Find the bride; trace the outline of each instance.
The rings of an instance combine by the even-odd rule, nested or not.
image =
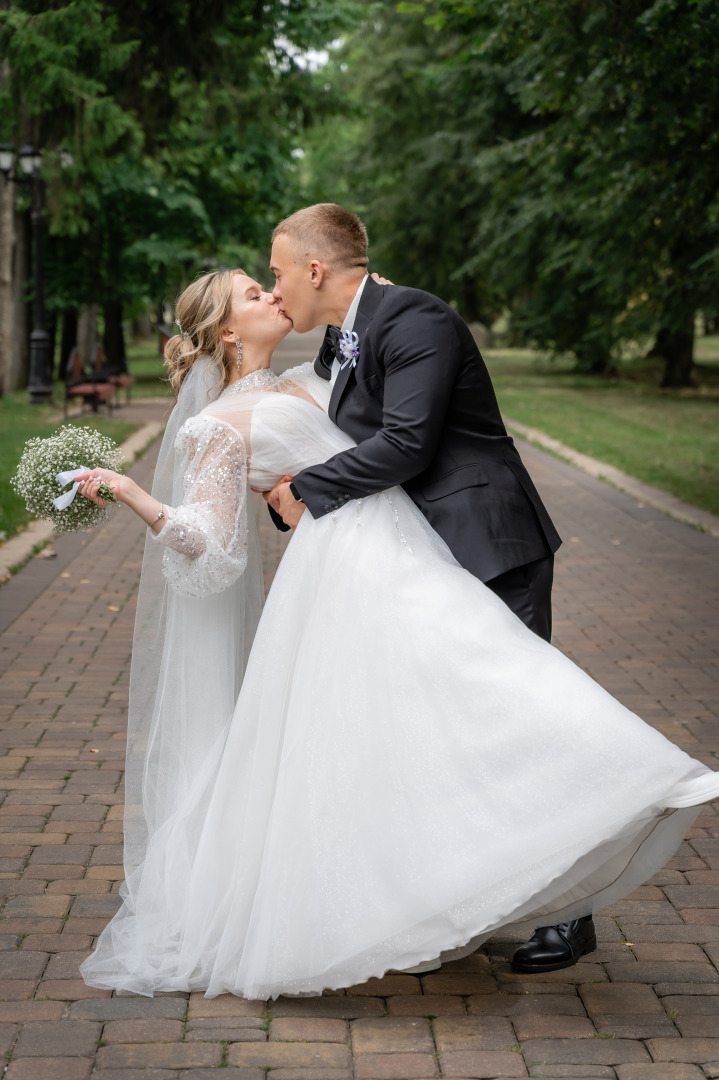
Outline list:
[[[95,468],[80,487],[93,500],[103,479],[149,526],[136,621],[128,733],[123,904],[80,969],[88,985],[135,993],[199,990],[263,999],[281,994],[313,994],[468,953],[504,924],[578,918],[625,895],[660,868],[678,846],[702,802],[719,796],[719,777],[632,714],[553,647],[531,632],[483,583],[462,568],[400,487],[355,501],[317,520],[304,513],[286,550],[260,619],[261,572],[248,489],[270,490],[280,480],[354,445],[325,415],[330,389],[308,364],[277,377],[269,368],[272,351],[292,327],[270,295],[240,270],[205,274],[182,294],[176,310],[183,331],[168,344],[167,363],[178,398],[163,441],[151,495],[127,477]]]

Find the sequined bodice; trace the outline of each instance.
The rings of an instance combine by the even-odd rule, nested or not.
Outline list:
[[[219,397],[225,398],[234,396],[240,393],[275,389],[280,381],[279,377],[270,369],[260,369],[243,376],[235,382],[228,385]]]

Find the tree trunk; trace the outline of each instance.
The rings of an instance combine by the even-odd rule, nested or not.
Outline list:
[[[12,282],[12,297],[13,313],[11,329],[12,338],[10,364],[7,372],[6,391],[28,387],[30,354],[29,353],[30,334],[32,330],[32,304],[27,301],[28,282],[31,276],[31,243],[29,214],[16,212],[14,216],[15,241],[13,255]]]
[[[9,377],[12,366],[14,312],[13,293],[13,257],[15,240],[14,213],[15,192],[13,183],[0,185],[0,397],[9,387]]]
[[[98,340],[97,335],[97,307],[93,305],[85,305],[80,310],[78,321],[78,343],[84,366],[92,368],[95,363]]]
[[[688,387],[693,386],[693,375],[694,319],[693,315],[683,328],[676,329],[667,334],[663,357],[665,364],[664,373],[661,386],[669,388]]]
[[[78,314],[77,309],[66,309],[63,313],[62,330],[60,350],[60,377],[66,381],[68,365],[71,353],[77,344],[78,336]]]
[[[108,370],[113,373],[127,373],[127,367],[123,326],[123,305],[121,300],[112,300],[103,306],[104,324],[103,347],[107,363]]]
[[[660,328],[653,351],[654,355],[660,355],[664,362],[664,372],[661,385],[666,388],[674,388],[689,387],[693,385],[694,312],[681,324],[670,329],[666,327]]]
[[[55,378],[62,379],[61,364],[57,373],[55,371],[55,361],[58,320],[58,315],[57,311],[53,309],[46,315],[46,329],[48,336],[48,345],[49,369],[52,381],[54,382]]]

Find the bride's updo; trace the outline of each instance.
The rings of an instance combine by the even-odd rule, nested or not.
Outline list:
[[[164,351],[164,359],[169,381],[176,395],[195,360],[204,355],[215,361],[222,374],[222,386],[227,385],[228,373],[224,340],[221,336],[230,319],[231,313],[233,277],[239,274],[245,276],[245,271],[238,268],[206,272],[185,289],[176,302],[175,315],[181,331],[167,341]]]

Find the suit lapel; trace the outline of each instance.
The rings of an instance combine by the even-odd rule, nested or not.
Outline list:
[[[362,348],[365,334],[384,296],[385,290],[388,286],[380,286],[369,276],[364,286],[353,329],[357,333],[359,341],[359,354],[357,363],[359,364],[362,354]],[[331,420],[335,421],[341,398],[349,382],[351,373],[356,370],[348,363],[344,370],[340,370],[332,392],[328,413]]]

